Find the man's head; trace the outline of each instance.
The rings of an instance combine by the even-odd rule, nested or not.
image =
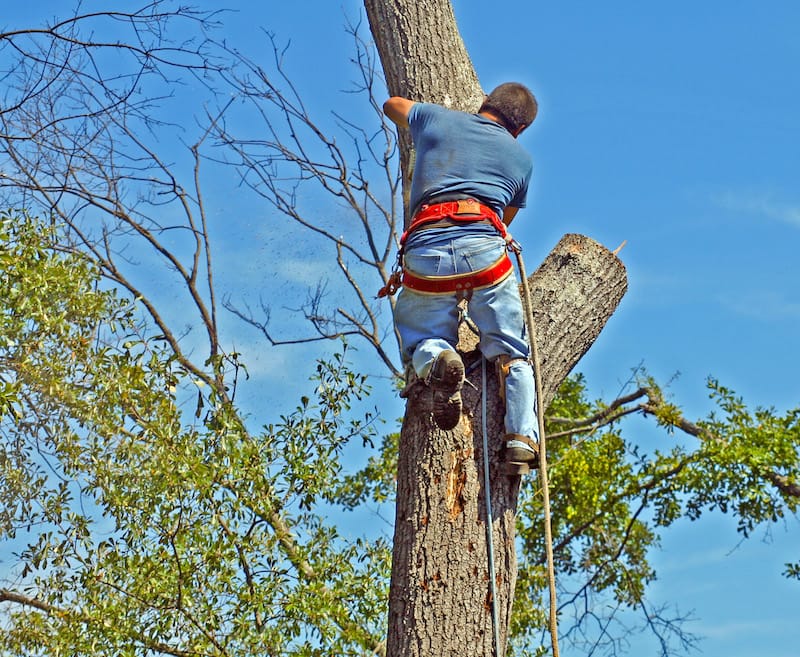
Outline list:
[[[514,82],[499,84],[485,99],[479,110],[479,113],[487,112],[491,114],[516,137],[535,120],[538,110],[538,105],[534,96],[528,88],[521,84]]]

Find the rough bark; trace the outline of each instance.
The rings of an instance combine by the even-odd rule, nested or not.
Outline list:
[[[477,110],[483,96],[477,75],[472,65],[457,26],[450,0],[365,0],[365,6],[371,30],[377,46],[389,92],[393,95],[401,95],[414,100],[425,100],[464,110]]]
[[[429,400],[424,385],[410,388],[401,436],[387,649],[388,657],[492,655],[494,651],[488,576],[485,503],[482,472],[481,367],[477,359],[464,392],[465,415],[453,432],[439,431],[432,422]],[[617,306],[627,287],[624,266],[605,248],[581,235],[566,235],[530,279],[541,362],[544,407],[549,403],[565,376],[587,350]],[[476,111],[484,94],[457,28],[450,0],[365,0],[364,4],[391,94],[438,103],[458,109]],[[498,468],[503,417],[493,368],[487,368],[487,415],[499,633],[504,653],[516,577],[514,521],[520,478],[504,476]],[[408,135],[401,131],[400,140],[405,192],[412,167]],[[526,478],[523,485],[535,485],[534,478]],[[460,347],[466,351],[472,349],[467,340]]]

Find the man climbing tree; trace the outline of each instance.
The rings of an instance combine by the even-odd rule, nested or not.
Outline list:
[[[501,392],[505,400],[505,467],[510,474],[526,473],[538,462],[535,388],[518,286],[506,248],[510,238],[506,229],[525,202],[532,171],[531,158],[515,140],[536,118],[538,106],[533,94],[520,83],[503,83],[488,95],[476,115],[425,103],[418,103],[402,97],[391,97],[383,106],[388,117],[401,128],[409,128],[417,151],[410,197],[413,219],[401,242],[402,286],[394,316],[399,333],[404,364],[431,389],[433,417],[440,429],[452,430],[461,419],[464,364],[454,349],[458,341],[459,299],[467,300],[470,316],[481,332],[480,350],[484,357],[495,362],[502,379]]]
[[[262,217],[265,198],[278,215],[270,230],[286,232],[288,220],[331,241],[333,250],[317,259],[345,276],[357,299],[327,315],[314,294],[307,316],[320,336],[361,335],[394,375],[394,346],[362,288],[387,283],[396,223],[396,190],[394,126],[368,115],[361,127],[345,121],[346,139],[321,132],[280,67],[263,69],[224,38],[208,40],[221,11],[197,12],[158,0],[146,0],[126,9],[68,15],[60,3],[56,21],[0,34],[5,69],[1,140],[3,206],[35,208],[44,221],[20,211],[0,221],[0,324],[0,463],[0,533],[7,576],[0,585],[0,651],[4,655],[293,655],[482,656],[508,653],[492,646],[488,608],[497,601],[500,644],[530,655],[539,644],[542,547],[537,486],[530,479],[517,506],[518,478],[501,473],[499,449],[489,448],[493,523],[485,517],[480,419],[495,437],[505,433],[495,375],[489,370],[485,413],[477,401],[481,375],[467,371],[461,422],[449,432],[431,423],[426,385],[411,390],[395,469],[393,435],[366,470],[350,476],[340,459],[345,444],[371,443],[374,419],[350,408],[367,394],[367,373],[350,371],[345,352],[317,366],[313,390],[278,419],[260,377],[248,378],[232,323],[222,319],[223,280],[237,285],[244,269],[219,256],[243,255],[219,239],[221,230],[251,230],[242,216],[231,216],[231,199]],[[610,627],[621,610],[632,610],[657,634],[664,655],[671,654],[670,624],[643,595],[654,575],[647,557],[662,531],[676,520],[716,507],[731,509],[745,534],[789,517],[800,499],[798,480],[799,413],[748,412],[732,392],[714,384],[721,414],[693,424],[650,383],[614,402],[588,403],[581,380],[571,381],[549,412],[562,435],[551,441],[559,582],[568,581],[561,613],[588,653],[622,654],[629,627]],[[589,347],[625,291],[624,268],[613,253],[578,235],[562,240],[531,282],[543,387],[538,403],[544,412],[570,368]],[[426,100],[475,114],[485,96],[458,34],[449,0],[364,0],[391,96]],[[370,486],[381,503],[393,496],[396,472],[397,509],[388,631],[384,616],[387,541],[342,536],[334,507],[362,507],[372,520]],[[634,412],[698,439],[693,445],[647,451],[615,428]],[[347,207],[332,233],[320,222],[313,181]],[[497,596],[488,598],[486,528],[495,533]],[[255,324],[272,345],[283,342],[268,318]],[[287,252],[268,250],[263,264],[282,271]],[[260,408],[252,418],[243,402],[246,385]],[[232,180],[208,165],[237,162]],[[384,93],[365,66],[364,89]],[[373,164],[387,174],[388,188],[379,186]],[[800,566],[787,564],[787,575],[797,578]]]

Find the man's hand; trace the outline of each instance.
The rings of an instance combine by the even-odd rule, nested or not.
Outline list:
[[[383,110],[387,117],[395,123],[398,127],[409,128],[408,115],[411,108],[416,102],[402,97],[396,96],[388,99],[383,106]]]

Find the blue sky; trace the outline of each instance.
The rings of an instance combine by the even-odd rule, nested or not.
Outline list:
[[[613,249],[627,241],[620,255],[628,270],[629,292],[603,334],[577,368],[586,374],[594,396],[613,397],[640,363],[662,382],[680,373],[669,390],[693,420],[711,411],[704,384],[709,375],[740,393],[751,406],[773,406],[780,412],[800,404],[798,331],[800,327],[800,128],[800,4],[792,0],[715,0],[663,3],[505,0],[494,4],[453,0],[458,23],[484,88],[513,78],[528,84],[540,100],[540,117],[520,139],[535,159],[535,176],[527,209],[519,214],[512,231],[524,245],[527,268],[532,271],[565,232],[583,233]],[[653,561],[661,578],[651,592],[655,602],[674,603],[697,618],[688,628],[704,636],[701,653],[713,657],[798,657],[800,586],[781,577],[784,562],[799,559],[797,519],[741,544],[730,519],[715,516],[671,528]],[[240,10],[224,19],[226,36],[245,52],[266,51],[258,26],[274,32],[281,41],[291,40],[286,63],[313,112],[324,113],[336,107],[350,77],[351,40],[344,32],[345,17],[358,18],[359,1],[301,0],[295,3],[229,2]],[[36,22],[67,2],[4,8],[3,24]],[[298,352],[273,350],[263,364],[266,371],[291,362]],[[654,645],[634,643],[630,655],[656,654]],[[400,415],[399,401],[386,399],[384,409]],[[258,262],[249,271],[257,288]]]
[[[628,270],[630,289],[617,314],[579,367],[599,393],[614,394],[627,369],[641,362],[662,381],[680,371],[672,391],[689,416],[699,417],[710,409],[702,385],[709,374],[738,391],[751,405],[797,407],[800,396],[796,375],[800,359],[797,341],[800,325],[800,265],[796,253],[800,237],[800,78],[793,72],[800,61],[800,5],[789,2],[678,2],[667,3],[591,2],[547,3],[504,2],[502,15],[457,2],[456,13],[479,74],[488,86],[506,76],[528,79],[542,101],[541,119],[524,139],[536,159],[537,174],[530,214],[530,227],[515,229],[527,245],[541,238],[545,251],[562,232],[583,232],[612,248],[628,240],[620,255]],[[688,626],[704,637],[703,655],[744,657],[760,654],[797,656],[800,635],[796,618],[800,587],[780,577],[783,562],[798,558],[797,520],[740,545],[731,519],[713,516],[698,523],[683,522],[665,534],[662,552],[653,558],[660,580],[651,592],[652,599],[677,603],[698,618]],[[655,654],[655,646],[634,644],[631,655]],[[494,34],[502,45],[486,49],[481,34]],[[498,54],[515,63],[504,66]]]

